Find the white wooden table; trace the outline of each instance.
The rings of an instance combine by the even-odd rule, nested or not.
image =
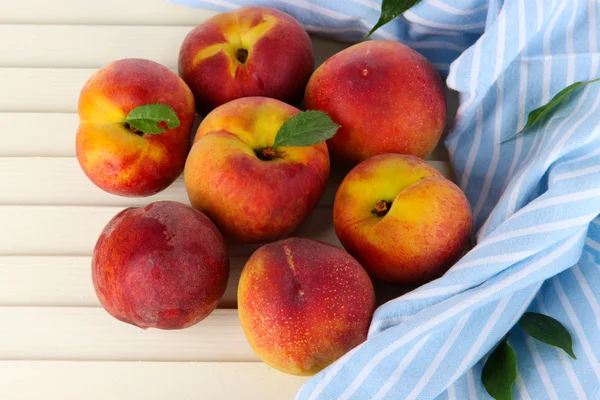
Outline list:
[[[141,330],[113,319],[100,307],[93,290],[90,274],[90,255],[98,235],[106,222],[123,207],[164,199],[188,202],[181,179],[162,193],[146,199],[126,199],[104,193],[87,180],[79,168],[75,157],[74,138],[78,122],[76,107],[80,88],[94,71],[113,60],[129,57],[149,58],[175,70],[180,45],[187,32],[214,13],[177,6],[158,0],[0,0],[0,398],[8,400],[27,399],[161,399],[291,399],[305,379],[282,374],[260,363],[247,344],[238,322],[235,294],[241,268],[255,246],[231,247],[232,271],[227,292],[219,309],[198,325],[182,331]],[[339,244],[331,227],[331,207],[338,177],[334,177],[319,207],[298,234]],[[339,43],[313,38],[318,63],[346,46]],[[450,173],[442,151],[434,153],[431,163],[446,174]]]

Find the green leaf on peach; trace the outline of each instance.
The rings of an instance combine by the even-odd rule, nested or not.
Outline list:
[[[286,146],[310,146],[324,141],[334,136],[340,126],[333,121],[327,114],[321,111],[309,110],[297,114],[290,118],[282,125],[277,134],[274,142],[273,147]]]
[[[365,37],[365,40],[378,29],[391,21],[395,18],[414,6],[421,1],[419,0],[382,0],[381,13],[379,20],[371,30]]]
[[[165,128],[158,126],[159,123],[163,122],[167,125],[168,129],[175,129],[180,125],[180,121],[175,111],[170,106],[163,104],[148,104],[139,106],[130,111],[125,120],[125,124],[129,125],[130,129],[132,128],[136,131],[146,134],[159,134],[165,131]]]

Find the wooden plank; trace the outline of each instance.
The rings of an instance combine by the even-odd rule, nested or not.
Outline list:
[[[41,156],[50,157],[54,156],[61,157],[75,157],[75,133],[79,123],[79,119],[76,113],[0,113],[0,130],[3,134],[3,143],[0,147],[0,157]]]
[[[5,171],[0,172],[0,187],[15,188],[0,195],[0,204],[19,205],[70,205],[79,206],[83,205],[112,206],[119,206],[124,207],[145,205],[153,201],[168,200],[178,201],[189,204],[182,175],[165,190],[153,196],[134,198],[117,196],[108,193],[95,186],[82,171],[75,157],[57,158],[27,158],[15,157],[13,158],[0,158],[0,170],[5,167]]]
[[[142,198],[132,198],[116,196],[105,192],[94,185],[85,175],[80,168],[76,158],[30,158],[13,157],[9,158],[0,158],[0,187],[13,189],[4,191],[0,197],[0,205],[54,205],[119,206],[123,207],[145,205],[153,201],[166,200],[178,201],[189,204],[184,184],[183,177],[179,177],[173,184],[163,191],[153,196]],[[337,188],[344,174],[335,172],[332,176],[329,184],[320,202],[319,207],[332,206]],[[446,176],[451,176],[451,171],[448,163],[437,161],[430,161],[431,164]]]
[[[0,254],[5,255],[91,255],[96,239],[107,222],[117,213],[123,209],[122,207],[67,207],[45,206],[0,206]]]
[[[96,361],[259,361],[248,345],[240,325],[237,310],[216,310],[201,322],[187,329],[166,331],[155,329],[144,330],[117,320],[100,307],[0,307],[0,318],[3,322],[0,326],[0,360],[71,360]]]
[[[261,363],[224,363],[165,362],[82,362],[39,361],[0,361],[0,381],[3,398],[13,400],[61,399],[68,400],[124,400],[133,399],[156,400],[188,400],[195,399],[228,400],[251,399],[271,400],[292,399],[297,391],[308,378],[290,376],[272,369]]]
[[[96,69],[120,58],[146,58],[160,63],[174,70],[177,69],[179,49],[186,35],[194,28],[196,24],[180,26],[113,26],[91,25],[87,26],[73,25],[0,25],[0,37],[11,37],[11,40],[0,41],[0,54],[4,54],[0,61],[0,67],[16,67],[87,68]],[[316,37],[312,37],[316,66],[320,64],[332,55],[347,47],[346,44]],[[89,51],[90,43],[93,43],[94,51]],[[33,45],[35,52],[30,51]]]
[[[68,306],[81,307],[96,307],[100,306],[92,285],[90,268],[91,264],[91,258],[86,256],[73,257],[65,256],[0,256],[0,306],[45,306],[64,307]],[[237,287],[242,269],[247,259],[246,257],[233,257],[230,261],[230,278],[224,296],[218,308],[237,308]]]
[[[0,256],[0,306],[99,306],[91,281],[91,257],[12,257]]]
[[[49,255],[90,256],[98,236],[108,221],[124,207],[64,206],[29,206],[16,205],[12,206],[0,206],[0,255]],[[303,225],[294,235],[304,237],[309,237],[339,245],[332,226],[332,208],[317,208]],[[256,244],[252,245],[239,245],[233,244],[229,246],[229,257],[241,257],[248,256],[261,245]]]
[[[76,24],[109,25],[195,25],[212,16],[214,12],[172,4],[163,0],[106,0],[98,1],[64,0],[41,1],[37,0],[23,0],[16,2],[4,0],[0,2],[0,23],[7,24]],[[96,50],[95,45],[87,51],[92,52]]]
[[[95,71],[95,69],[86,69],[66,68],[62,69],[44,68],[0,68],[0,86],[3,92],[0,98],[0,111],[17,112],[75,112],[80,91],[87,80]],[[37,128],[43,129],[45,124]],[[19,134],[26,135],[25,131]]]
[[[0,41],[0,54],[4,54],[0,61],[0,67],[42,67],[65,68],[97,68],[117,59],[126,58],[146,58],[161,63],[169,68],[176,69],[179,49],[186,35],[195,26],[112,26],[92,25],[88,26],[72,25],[0,25],[0,37],[11,37],[11,40]],[[95,51],[89,51],[92,43]],[[37,51],[31,51],[32,47]]]

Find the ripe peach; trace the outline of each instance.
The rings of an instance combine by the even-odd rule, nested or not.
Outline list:
[[[334,225],[336,233],[346,250],[358,260],[372,276],[391,283],[412,284],[424,283],[444,273],[460,256],[469,239],[471,228],[471,213],[469,203],[462,191],[425,162],[414,156],[394,154],[383,154],[371,158],[354,167],[341,183],[334,201]]]
[[[277,133],[284,122],[301,110],[274,99],[259,97],[249,97],[232,101],[212,111],[200,124],[184,170],[185,186],[192,206],[208,215],[217,225],[224,234],[243,242],[260,242],[278,239],[290,233],[300,225],[317,204],[326,187],[330,167],[327,146],[323,143],[307,146],[285,146],[272,148]]]
[[[80,122],[76,138],[76,152],[79,163],[84,172],[92,182],[107,192],[124,196],[148,196],[163,190],[175,180],[182,172],[190,145],[190,135],[195,115],[194,99],[190,90],[182,79],[164,66],[148,60],[138,59],[123,59],[112,63],[97,71],[87,82],[81,92],[78,109]],[[167,130],[160,134],[147,134],[128,127],[125,120],[130,111],[139,106],[154,103],[160,103],[172,107],[180,121],[179,127]]]
[[[284,12],[269,7],[244,7],[232,12],[221,13],[203,23],[190,32],[183,42],[179,56],[179,73],[193,91],[199,110],[205,113],[222,104],[241,97],[260,96],[270,97],[291,103],[300,102],[307,82],[313,70],[314,60],[310,38],[298,21]]]
[[[96,244],[92,260],[92,275],[95,291],[103,307],[115,318],[141,328],[180,329],[196,324],[210,314],[216,307],[224,293],[229,273],[229,264],[224,239],[213,223],[203,214],[183,204],[169,201],[150,203],[144,208],[127,208],[115,216],[105,227]]]
[[[324,111],[341,127],[334,137],[327,142],[333,157],[352,163],[357,163],[371,156],[384,153],[395,153],[410,154],[424,158],[436,147],[445,126],[446,114],[446,101],[439,74],[423,56],[400,43],[392,41],[366,41],[347,48],[329,59],[314,72],[308,84],[304,100],[306,108]]]
[[[297,375],[312,375],[323,369],[353,348],[365,341],[375,305],[375,296],[373,286],[366,272],[356,260],[337,247],[310,239],[291,238],[263,246],[252,255],[243,269],[238,288],[238,304],[240,321],[248,342],[257,355],[270,366],[287,373]]]

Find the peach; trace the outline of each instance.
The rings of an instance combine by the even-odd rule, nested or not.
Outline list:
[[[181,174],[190,145],[190,135],[194,119],[194,97],[184,81],[167,68],[152,61],[139,59],[124,59],[109,64],[92,75],[81,91],[78,110],[80,120],[76,141],[77,158],[85,174],[99,187],[107,192],[123,196],[149,196],[166,188]],[[176,128],[167,130],[160,134],[147,134],[130,127],[124,122],[130,111],[139,106],[154,103],[166,104],[174,110],[181,124]]]
[[[358,262],[347,253],[332,245],[308,239],[290,238],[263,246],[252,255],[243,269],[238,288],[238,306],[241,325],[248,341],[255,353],[270,366],[286,373],[297,375],[312,375],[323,369],[353,348],[365,341],[375,305],[375,296],[373,286],[367,274]]]
[[[218,14],[192,30],[183,41],[179,56],[179,73],[193,91],[199,111],[206,113],[214,108],[237,98],[256,96],[272,97],[290,103],[300,102],[307,82],[313,70],[314,60],[310,38],[298,21],[284,12],[269,7],[244,7],[235,11]]]
[[[372,276],[384,281],[409,285],[424,283],[443,274],[461,255],[469,239],[472,221],[469,203],[462,191],[454,184],[425,162],[414,156],[394,154],[383,154],[371,158],[354,167],[341,183],[334,200],[334,225],[336,233],[346,250],[358,260]]]
[[[334,137],[328,141],[328,147],[333,157],[351,164],[357,163],[377,154],[388,153],[409,154],[424,158],[437,146],[445,125],[446,115],[446,102],[441,80],[436,70],[423,56],[400,43],[392,41],[367,41],[352,46],[331,57],[314,72],[307,86],[304,101],[306,108],[324,111],[341,127]]]
[[[200,124],[184,170],[185,186],[192,206],[208,215],[225,235],[242,242],[259,242],[275,240],[289,234],[301,224],[317,204],[326,187],[330,167],[327,146],[324,142],[309,146],[283,146],[273,149],[274,140],[283,123],[301,111],[278,100],[260,97],[249,97],[232,101],[212,111]]]
[[[183,204],[169,201],[162,201],[149,204],[142,208],[128,208],[120,212],[106,225],[95,246],[92,261],[92,275],[95,291],[102,305],[107,312],[119,320],[142,328],[179,329],[194,325],[210,314],[216,307],[224,293],[229,273],[229,265],[224,238],[214,225],[205,215]]]

